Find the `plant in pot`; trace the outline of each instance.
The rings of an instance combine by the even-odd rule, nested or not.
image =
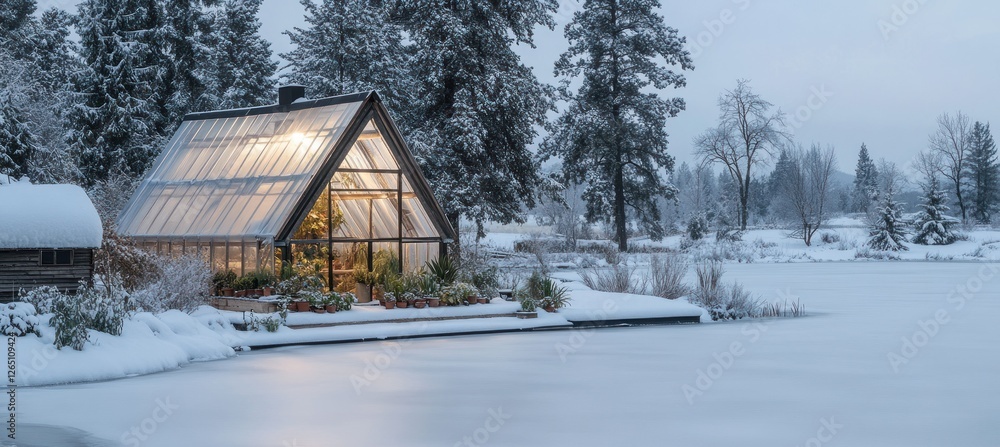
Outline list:
[[[391,292],[389,292],[384,295],[383,300],[383,304],[386,309],[394,309],[396,306],[396,296]]]
[[[521,306],[520,310],[515,313],[518,318],[523,319],[537,318],[537,302],[533,298],[525,296],[519,296],[518,299],[520,302]]]
[[[301,295],[306,301],[308,307],[307,310],[311,309],[314,313],[326,313],[325,302],[328,296],[321,292],[313,290],[309,290],[301,293]]]
[[[429,273],[437,278],[440,283],[445,286],[451,285],[456,281],[458,274],[457,266],[453,262],[451,258],[447,256],[442,256],[437,259],[429,261],[426,266]]]
[[[341,299],[340,294],[334,291],[328,294],[325,298],[323,302],[324,307],[327,313],[336,313],[338,310],[338,305]]]
[[[434,308],[439,307],[440,303],[440,292],[441,288],[437,277],[430,274],[421,275],[419,287],[421,295],[427,300],[428,306]]]
[[[462,282],[456,282],[451,286],[453,291],[462,299],[463,299],[469,304],[476,304],[478,292],[474,286],[468,283]]]
[[[559,309],[565,307],[570,303],[566,289],[556,284],[556,282],[549,278],[545,278],[542,283],[541,291],[542,297],[539,304],[548,312],[555,312]]]
[[[338,311],[347,311],[351,310],[352,306],[356,302],[356,298],[354,294],[349,292],[339,294],[340,299],[336,303]]]
[[[354,278],[356,283],[355,292],[359,303],[366,303],[372,301],[372,286],[374,283],[374,276],[373,272],[369,272],[364,268],[360,267],[354,270]]]
[[[231,270],[222,271],[216,272],[211,279],[216,295],[221,296],[234,296],[234,291],[233,285],[237,278],[236,273]]]

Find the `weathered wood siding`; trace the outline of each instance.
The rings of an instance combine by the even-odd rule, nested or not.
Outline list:
[[[43,286],[55,286],[64,291],[75,293],[81,280],[91,282],[93,273],[93,249],[75,249],[73,255],[73,265],[40,265],[40,250],[35,249],[30,250],[0,250],[0,302],[8,302],[16,298],[18,291],[22,288],[26,290]]]

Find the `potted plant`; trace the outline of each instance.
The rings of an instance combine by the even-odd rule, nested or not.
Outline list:
[[[374,282],[373,273],[358,267],[354,272],[354,278],[356,283],[355,292],[359,303],[365,303],[372,301],[372,285]]]
[[[518,319],[526,319],[537,318],[537,304],[535,300],[529,297],[524,296],[518,298],[521,304],[521,309],[515,313]]]
[[[310,290],[302,293],[308,305],[308,310],[310,309],[317,313],[326,313],[325,307],[327,295],[317,291]]]
[[[356,298],[353,293],[347,292],[339,295],[340,298],[336,304],[338,311],[347,311],[351,310],[354,302],[356,302]]]
[[[396,298],[394,294],[390,292],[391,293],[386,293],[383,299],[383,304],[386,309],[394,309],[396,306]]]
[[[440,297],[439,299],[440,285],[436,276],[428,274],[420,276],[419,283],[419,288],[421,295],[427,302],[429,307],[435,308],[440,306]]]
[[[426,300],[417,295],[412,292],[406,292],[403,296],[413,307],[418,308],[424,308],[426,305]]]
[[[541,288],[541,293],[543,297],[540,301],[540,305],[548,312],[555,312],[559,309],[567,306],[569,302],[567,293],[565,288],[558,286],[551,278],[546,278],[542,281]]]
[[[323,302],[325,309],[327,313],[336,313],[338,309],[338,305],[341,299],[340,294],[336,292],[332,292],[326,296]]]
[[[235,272],[230,270],[216,272],[211,279],[216,294],[223,296],[233,296],[234,293],[233,284],[237,278]]]
[[[477,303],[477,295],[478,293],[475,287],[468,283],[462,282],[456,282],[451,286],[454,293],[458,295],[459,299],[463,299],[470,305]]]
[[[435,276],[441,284],[447,286],[451,285],[455,282],[458,275],[458,271],[457,267],[448,256],[442,256],[435,260],[432,260],[427,263],[427,269],[431,275]]]
[[[487,304],[491,301],[489,299],[483,296],[477,296],[477,303],[480,304]]]

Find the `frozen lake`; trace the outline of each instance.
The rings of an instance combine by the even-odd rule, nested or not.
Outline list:
[[[196,364],[177,371],[110,382],[18,390],[19,433],[44,445],[229,446],[512,445],[858,446],[996,446],[1000,436],[1000,355],[1000,266],[969,263],[823,263],[728,265],[725,280],[736,280],[770,301],[789,295],[800,297],[810,315],[805,318],[701,325],[548,332],[293,348],[248,353],[231,360]],[[68,440],[82,438],[81,430],[109,442]]]

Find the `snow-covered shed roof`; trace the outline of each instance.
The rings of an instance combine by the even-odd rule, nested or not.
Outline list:
[[[92,202],[83,189],[75,185],[35,185],[23,180],[0,186],[0,249],[82,248],[97,248],[101,246],[103,233],[101,220]]]
[[[394,172],[401,172],[404,196],[399,211],[394,200],[374,200],[370,208],[349,200],[341,203],[349,231],[350,222],[375,214],[375,234],[382,226],[395,229],[398,215],[403,215],[404,236],[456,238],[451,227],[383,104],[375,91],[313,100],[300,99],[272,106],[188,114],[119,217],[117,229],[122,235],[145,240],[226,240],[231,241],[288,240],[330,183],[345,182],[341,187],[380,191],[396,179]],[[368,235],[368,228],[356,231]]]

